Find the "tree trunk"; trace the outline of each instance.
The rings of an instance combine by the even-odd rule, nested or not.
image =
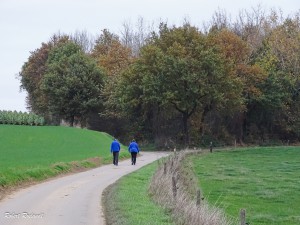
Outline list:
[[[184,113],[183,114],[183,127],[184,139],[184,143],[185,147],[188,147],[189,145],[189,136],[188,123],[188,119],[189,117],[187,112],[186,112]]]
[[[210,110],[211,109],[207,106],[206,106],[203,111],[202,114],[201,118],[201,122],[199,130],[199,134],[200,132],[201,137],[203,137],[205,130],[204,132],[204,127],[205,117]]]
[[[71,116],[70,121],[70,126],[73,127],[74,125],[74,116]]]

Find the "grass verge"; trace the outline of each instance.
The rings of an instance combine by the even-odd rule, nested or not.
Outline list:
[[[273,148],[253,148],[228,151],[221,151],[210,154],[206,154],[190,157],[189,160],[192,160],[195,173],[198,178],[200,186],[208,202],[224,209],[227,215],[234,218],[238,218],[240,209],[245,207],[247,216],[246,215],[248,224],[263,225],[271,224],[282,225],[296,225],[300,224],[299,208],[300,208],[300,183],[299,179],[300,175],[300,147],[275,147]]]
[[[197,202],[195,196],[198,188],[196,183],[194,183],[194,177],[189,175],[192,174],[189,170],[189,166],[188,161],[184,162],[186,155],[196,153],[193,151],[181,151],[172,155],[160,166],[153,177],[149,190],[156,202],[163,207],[169,210],[170,213],[176,224],[181,225],[185,224],[192,225],[230,225],[237,224],[232,220],[228,220],[223,211],[214,206],[209,205],[205,200],[201,202],[201,197]]]
[[[122,178],[115,183],[106,188],[102,195],[105,214],[105,217],[107,225],[130,225],[134,224],[141,225],[169,225],[173,224],[170,217],[165,210],[155,204],[151,199],[148,193],[149,184],[152,176],[157,168],[157,162],[156,162],[141,168],[141,169]]]
[[[110,145],[112,140],[111,136],[105,133],[82,129],[66,127],[48,126],[37,127],[27,126],[5,125],[0,125],[0,200],[6,191],[19,186],[36,182],[64,173],[75,172],[98,166],[102,164],[110,163],[112,159],[110,152]],[[125,149],[124,145],[120,155],[120,159],[129,157],[129,153]]]

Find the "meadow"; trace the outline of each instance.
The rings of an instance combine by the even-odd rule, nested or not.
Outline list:
[[[0,125],[0,188],[17,185],[25,181],[36,180],[42,180],[46,178],[54,176],[61,173],[97,166],[111,162],[110,145],[112,140],[111,136],[105,133],[83,129],[66,127],[50,126],[29,126],[7,125]],[[123,145],[120,158],[128,157],[129,155]]]
[[[211,205],[224,209],[226,215],[234,220],[238,220],[240,208],[246,209],[246,216],[248,224],[263,225],[269,224],[280,225],[300,225],[300,179],[300,147],[258,147],[256,148],[222,150],[211,153],[195,154],[186,158],[187,162],[191,161],[193,170],[196,176],[204,198]],[[39,181],[62,173],[71,172],[77,169],[93,167],[111,162],[110,146],[112,138],[109,134],[88,130],[68,127],[0,125],[0,193],[7,188],[32,181]],[[154,202],[149,194],[149,187],[151,178],[157,168],[157,163],[154,163],[121,179],[115,184],[106,189],[105,205],[108,218],[112,219],[109,224],[174,224],[167,209],[163,209]],[[130,156],[125,150],[126,146],[122,146],[121,159]],[[114,215],[108,214],[115,211]]]
[[[189,158],[193,163],[193,169],[198,179],[200,187],[205,198],[211,205],[215,205],[225,210],[227,216],[238,219],[239,215],[240,209],[246,209],[246,220],[249,224],[262,225],[296,225],[300,224],[300,160],[300,147],[268,147],[258,148],[241,149],[224,151],[218,151],[211,154],[198,154],[195,158],[195,155]]]

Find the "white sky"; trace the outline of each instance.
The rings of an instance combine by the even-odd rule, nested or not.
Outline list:
[[[294,13],[300,9],[300,0],[208,0],[0,0],[0,110],[9,110],[26,111],[26,105],[25,103],[26,91],[20,92],[20,81],[15,77],[20,71],[22,66],[28,59],[30,52],[40,47],[42,42],[47,42],[54,33],[60,32],[69,34],[78,31],[86,31],[93,35],[100,34],[100,31],[106,28],[115,33],[119,33],[122,29],[122,23],[129,20],[133,24],[137,21],[138,17],[142,17],[145,21],[152,22],[156,22],[160,19],[169,23],[180,25],[186,16],[193,25],[201,27],[204,22],[208,22],[212,17],[213,13],[219,9],[224,10],[234,19],[238,12],[242,9],[246,9],[250,11],[252,7],[256,7],[259,3],[267,12],[270,8],[281,9],[285,15]]]

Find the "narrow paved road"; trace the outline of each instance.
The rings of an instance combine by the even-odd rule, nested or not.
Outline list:
[[[166,153],[157,153],[143,152],[137,159],[137,164],[134,166],[131,165],[130,160],[119,162],[119,166],[109,165],[104,166],[84,172],[79,173],[48,181],[19,191],[13,194],[8,196],[0,202],[0,224],[3,225],[89,225],[104,225],[105,223],[102,211],[101,202],[101,196],[104,189],[109,185],[113,183],[121,177],[146,165],[158,159],[167,155]]]

